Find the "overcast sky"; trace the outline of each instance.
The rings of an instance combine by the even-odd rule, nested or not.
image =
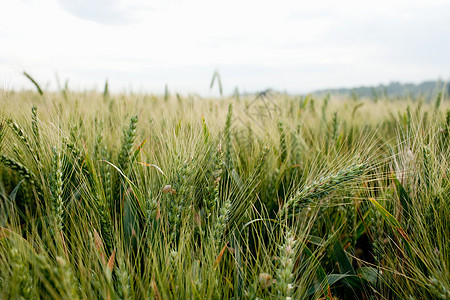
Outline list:
[[[450,79],[450,0],[398,0],[359,1],[353,0],[307,1],[299,0],[258,1],[232,0],[223,1],[203,0],[167,0],[161,1],[129,0],[0,0],[0,88],[33,87],[20,73],[25,70],[38,80],[44,88],[57,88],[56,73],[62,85],[68,78],[70,87],[78,89],[102,88],[107,77],[112,90],[119,91],[141,91],[162,93],[166,83],[171,90],[183,93],[196,92],[205,95],[213,93],[208,88],[215,69],[220,72],[225,93],[231,93],[235,87],[248,92],[271,88],[294,93],[302,93],[321,88],[385,84],[394,81],[419,83],[424,80]]]

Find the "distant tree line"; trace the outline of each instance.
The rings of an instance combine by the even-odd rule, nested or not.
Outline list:
[[[392,82],[388,85],[368,86],[364,86],[353,88],[347,88],[329,89],[319,90],[311,93],[317,95],[322,95],[327,94],[348,96],[352,98],[370,98],[376,100],[380,98],[392,98],[392,99],[408,97],[414,99],[423,99],[428,100],[435,99],[439,92],[447,94],[446,96],[450,95],[450,85],[442,81],[427,81],[419,84]]]

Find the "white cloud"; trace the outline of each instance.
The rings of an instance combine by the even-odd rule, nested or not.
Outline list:
[[[136,17],[139,12],[151,10],[157,5],[151,5],[151,3],[137,0],[131,0],[127,1],[119,0],[57,0],[61,7],[69,13],[81,19],[95,22],[104,25],[120,25],[133,23],[137,21]]]

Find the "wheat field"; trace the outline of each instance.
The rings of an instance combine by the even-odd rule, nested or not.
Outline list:
[[[105,86],[105,92],[43,91],[0,91],[0,299],[402,299],[450,299],[450,139],[450,102],[442,92],[436,99],[365,99],[330,96],[293,96],[272,92],[207,99],[192,95],[111,94]]]

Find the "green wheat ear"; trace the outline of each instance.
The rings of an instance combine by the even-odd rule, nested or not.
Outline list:
[[[205,118],[202,115],[202,125],[203,131],[204,143],[205,145],[209,145],[210,141],[210,132],[207,125]]]
[[[25,167],[25,166],[18,162],[3,155],[1,155],[0,158],[0,162],[1,162],[12,170],[17,172],[19,174],[25,179],[30,181],[35,179],[34,178],[34,174]]]
[[[165,85],[164,96],[164,101],[167,102],[170,97],[170,94],[169,89],[167,84]]]
[[[332,125],[332,132],[331,137],[332,141],[337,142],[338,134],[339,121],[338,120],[337,112],[334,112],[333,116]]]
[[[280,140],[280,161],[282,165],[286,160],[287,154],[287,147],[286,136],[283,123],[280,119],[277,124],[278,132],[279,130]]]
[[[446,125],[448,131],[450,128],[450,110],[447,110],[446,115]]]
[[[18,173],[23,178],[30,183],[30,185],[34,188],[36,192],[38,197],[43,198],[43,193],[41,188],[37,183],[35,174],[32,173],[27,167],[20,163],[4,155],[0,155],[0,163],[1,163],[12,170]]]
[[[70,264],[67,260],[59,256],[55,259],[58,265],[56,269],[58,274],[61,279],[61,285],[63,286],[67,299],[73,299],[75,300],[80,299],[78,292],[79,289],[77,280]]]
[[[5,125],[3,119],[1,119],[0,122],[0,151],[2,147],[2,144],[5,132]]]
[[[117,278],[118,278],[117,283],[118,294],[120,298],[125,300],[128,299],[132,299],[131,295],[130,294],[131,287],[130,286],[130,276],[127,267],[123,258],[122,257],[118,257],[118,267],[116,268]]]
[[[327,175],[300,189],[294,195],[290,197],[284,205],[281,211],[281,217],[289,217],[296,214],[307,204],[320,199],[328,195],[342,185],[358,178],[364,174],[366,168],[366,164],[353,164],[341,170],[334,174]]]
[[[35,289],[34,286],[35,284],[33,278],[30,273],[26,258],[23,253],[20,252],[19,249],[14,246],[12,246],[9,250],[8,262],[12,272],[11,278],[8,278],[8,284],[13,297],[17,297],[20,299],[30,299],[34,298],[35,294],[33,293]]]
[[[217,82],[219,89],[220,96],[223,96],[223,93],[221,80],[220,75],[218,71],[215,71],[212,78],[210,86],[210,89],[212,89],[215,82],[217,81]]]
[[[133,116],[130,121],[130,126],[129,124],[128,130],[124,130],[124,134],[123,139],[121,151],[118,159],[119,165],[124,173],[124,174],[128,174],[127,173],[131,159],[131,149],[133,145],[136,134],[136,130],[137,126],[138,118],[137,116]]]
[[[109,94],[109,90],[108,79],[107,81],[106,79],[104,88],[103,97],[104,101],[107,101],[109,98],[110,92]]]
[[[437,94],[435,102],[435,112],[438,112],[443,98],[443,94],[442,91],[439,91]]]
[[[52,207],[55,223],[57,227],[57,232],[63,231],[64,227],[64,212],[63,189],[63,183],[64,185],[63,176],[63,171],[62,158],[61,154],[55,146],[52,150],[53,154],[52,166],[53,172],[52,176],[53,176],[50,189],[52,193],[52,198],[53,200]]]
[[[233,169],[232,154],[232,149],[231,132],[232,118],[233,106],[231,102],[229,105],[228,112],[226,117],[225,130],[224,128],[225,142],[225,165],[228,171],[230,171]]]
[[[330,94],[327,94],[324,99],[321,110],[322,112],[322,119],[325,124],[327,121],[327,116],[326,114],[329,103],[330,98]]]
[[[23,74],[26,77],[33,83],[37,90],[40,95],[43,96],[43,92],[39,85],[28,73],[24,71]]]
[[[220,245],[225,234],[225,232],[229,218],[231,206],[231,202],[229,198],[227,197],[220,208],[218,214],[216,221],[214,222],[213,229],[213,239],[216,245]]]
[[[277,293],[277,295],[283,299],[290,299],[294,291],[294,274],[293,276],[294,269],[295,261],[294,261],[297,249],[296,241],[294,236],[290,229],[288,230],[285,236],[283,245],[279,247],[279,265],[276,271],[275,289]]]
[[[38,124],[37,111],[37,106],[33,106],[32,109],[32,130],[34,135],[35,143],[37,149],[40,149],[40,137]]]
[[[65,81],[64,89],[62,89],[61,94],[63,98],[63,99],[67,101],[68,99],[68,95],[69,89],[68,84],[68,80]]]
[[[20,126],[11,119],[7,119],[7,123],[12,130],[14,132],[21,142],[25,147],[32,155],[36,163],[39,167],[41,167],[39,155],[37,151],[35,149],[30,142],[30,138],[28,136]]]

